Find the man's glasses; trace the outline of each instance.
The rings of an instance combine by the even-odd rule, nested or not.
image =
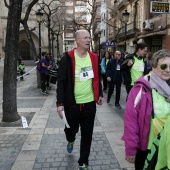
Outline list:
[[[161,64],[160,66],[161,70],[165,70],[169,67],[170,70],[170,66],[166,64]]]

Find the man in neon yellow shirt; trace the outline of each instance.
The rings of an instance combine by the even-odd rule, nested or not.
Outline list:
[[[130,91],[134,84],[134,83],[139,77],[144,75],[144,58],[147,52],[147,44],[143,43],[140,43],[136,45],[136,48],[134,53],[127,56],[124,60],[121,66],[121,71],[124,72],[124,84],[126,85],[126,89],[128,95]]]
[[[79,162],[78,160],[80,170],[88,170],[88,160],[90,152],[94,123],[95,116],[96,112],[96,103],[100,105],[103,103],[103,96],[101,83],[100,78],[99,59],[96,54],[89,51],[88,50],[90,46],[90,40],[91,40],[89,32],[85,30],[78,30],[75,34],[76,44],[77,42],[77,48],[74,49],[65,54],[62,58],[60,62],[59,68],[57,88],[57,111],[60,117],[64,119],[66,124],[65,129],[66,138],[68,142],[67,150],[70,154],[73,150],[73,145],[76,138],[76,134],[79,129],[79,125],[81,128],[81,134],[80,155]]]

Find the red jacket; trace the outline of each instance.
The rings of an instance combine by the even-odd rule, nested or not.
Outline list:
[[[65,54],[65,55],[60,62],[59,69],[58,77],[57,90],[57,105],[74,106],[75,106],[76,103],[74,95],[74,91],[75,75],[75,61],[74,50],[76,49],[74,49]],[[100,74],[98,57],[96,54],[89,51],[88,50],[91,59],[93,71],[94,73],[94,77],[92,80],[94,94],[94,98],[95,102],[98,102],[99,96],[103,97],[101,81],[100,80]]]

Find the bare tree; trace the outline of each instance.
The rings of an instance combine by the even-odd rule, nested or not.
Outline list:
[[[32,38],[32,35],[30,30],[29,29],[28,22],[27,24],[30,14],[31,10],[33,7],[38,1],[39,0],[32,0],[31,4],[30,2],[27,9],[27,10],[25,14],[25,16],[22,20],[21,18],[21,23],[23,26],[26,33],[28,42],[29,42],[30,50],[30,54],[34,55],[33,56],[34,61],[38,60],[37,59],[37,54],[34,42]],[[39,55],[41,55],[40,53]]]
[[[41,3],[39,3],[40,9],[44,12],[45,16],[44,22],[48,29],[48,43],[49,53],[51,53],[51,34],[50,36],[51,32],[52,18],[57,12],[61,7],[64,7],[60,4],[62,4],[62,1],[60,0],[52,0],[50,1],[44,1]]]
[[[87,3],[84,7],[83,11],[79,14],[80,15],[74,18],[70,18],[68,22],[66,19],[65,23],[67,24],[71,24],[74,31],[78,30],[79,28],[83,28],[87,30],[90,34],[92,38],[94,34],[92,31],[94,29],[92,29],[95,19],[95,18],[97,14],[97,8],[98,8],[97,4],[97,0],[85,0],[87,1],[82,1],[83,4],[81,5],[83,6],[84,3]],[[84,22],[81,21],[83,21],[85,16],[89,18]],[[93,48],[92,41],[91,39],[91,44],[92,50],[93,52]]]
[[[8,4],[6,0],[3,1],[8,9],[7,28],[5,50],[4,70],[3,85],[3,121],[6,122],[12,122],[16,121],[21,118],[20,117],[17,111],[17,106],[16,91],[17,87],[16,83],[17,69],[18,49],[19,43],[19,32],[21,16],[22,6],[22,2],[24,1],[18,0],[11,0],[7,1],[9,2]]]

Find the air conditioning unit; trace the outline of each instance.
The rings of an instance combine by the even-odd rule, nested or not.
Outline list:
[[[150,20],[145,20],[143,23],[143,30],[153,30],[154,29],[154,25],[152,21]]]

